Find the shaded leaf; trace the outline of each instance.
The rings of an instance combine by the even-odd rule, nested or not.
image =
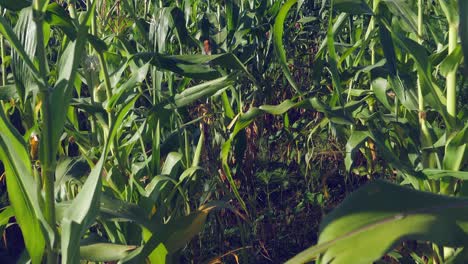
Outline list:
[[[32,2],[31,1],[23,0],[0,0],[0,6],[9,10],[14,11],[20,11],[20,10],[29,6],[31,6]]]
[[[371,15],[373,14],[372,10],[367,3],[363,0],[335,0],[334,3],[334,8],[339,11],[348,13],[356,15],[363,15],[361,14]]]
[[[284,27],[284,23],[290,9],[293,5],[297,3],[297,0],[288,0],[281,8],[275,20],[273,31],[273,42],[275,51],[282,70],[285,76],[291,85],[295,90],[299,92],[299,88],[290,72],[286,57],[286,53],[284,48],[283,37]]]

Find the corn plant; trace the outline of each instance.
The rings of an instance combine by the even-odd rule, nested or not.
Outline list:
[[[464,184],[466,177],[466,134],[467,128],[465,114],[457,115],[457,101],[456,96],[458,69],[462,60],[462,47],[466,46],[465,29],[466,6],[464,1],[440,1],[429,6],[420,1],[409,2],[395,1],[374,1],[371,7],[366,1],[334,1],[330,7],[330,17],[336,10],[340,11],[333,28],[342,26],[341,33],[335,31],[331,38],[353,33],[344,31],[342,16],[346,16],[353,20],[369,21],[367,32],[356,44],[371,43],[371,61],[363,63],[365,49],[354,46],[348,51],[344,50],[342,57],[358,54],[354,61],[349,59],[355,66],[368,63],[371,68],[370,79],[364,81],[355,78],[349,83],[348,98],[364,95],[352,91],[368,84],[374,97],[371,108],[380,107],[379,112],[389,113],[374,120],[372,112],[357,114],[353,118],[359,118],[361,124],[353,126],[347,144],[347,170],[351,168],[357,152],[372,145],[387,163],[403,177],[403,184],[409,184],[418,189],[446,195],[433,194],[379,181],[373,182],[352,194],[322,221],[319,241],[317,245],[306,250],[291,259],[288,263],[303,263],[316,259],[321,263],[366,263],[379,260],[402,241],[412,239],[432,242],[435,246],[427,248],[423,254],[435,263],[463,263],[466,258],[466,231],[464,226],[466,203]],[[434,14],[444,14],[447,20],[437,25],[425,23]],[[437,35],[437,28],[448,30],[448,34],[432,43],[429,34]],[[444,83],[436,79],[446,75],[446,97],[439,86]],[[414,72],[416,77],[405,76],[404,69]],[[429,56],[428,47],[436,47],[434,55]],[[329,42],[328,51],[330,57],[335,56],[329,48],[335,44]],[[393,104],[389,99],[388,91],[393,91]],[[411,127],[419,127],[418,132],[412,134]],[[458,44],[458,30],[460,30],[461,44]],[[414,262],[422,260],[413,254]],[[367,25],[361,24],[363,30]],[[347,62],[343,57],[340,61]]]
[[[183,50],[187,33],[180,9],[146,6],[145,12],[153,11],[154,27],[148,33],[138,18],[138,11],[126,1],[125,8],[129,16],[135,18],[135,38],[144,45],[137,45],[115,35],[106,36],[106,26],[112,27],[103,14],[107,12],[117,12],[114,7],[104,6],[105,2],[88,1],[84,9],[74,1],[67,2],[68,13],[60,4],[41,1],[13,3],[6,1],[0,4],[9,14],[18,16],[17,21],[1,16],[2,56],[2,89],[8,90],[7,100],[2,101],[1,121],[1,159],[4,165],[10,206],[2,212],[2,224],[13,216],[21,229],[27,249],[22,257],[34,263],[77,263],[82,259],[92,261],[118,261],[140,263],[146,259],[154,263],[169,261],[202,227],[208,213],[215,208],[230,208],[222,202],[207,203],[206,198],[194,207],[186,196],[200,188],[195,180],[205,171],[199,166],[203,142],[202,134],[195,149],[191,150],[188,127],[197,122],[181,117],[185,106],[231,87],[238,80],[239,71],[251,76],[240,62],[231,52],[214,55],[170,56],[162,54],[166,48]],[[16,108],[16,101],[24,120],[20,129],[26,129],[21,133],[9,121],[9,110]],[[181,44],[165,47],[166,39],[160,30],[175,30]],[[8,70],[4,62],[6,46],[10,48],[12,60]],[[129,22],[124,19],[120,31],[131,30]],[[196,85],[188,86],[191,77],[197,79]],[[171,83],[169,92],[162,89],[166,83]],[[51,33],[55,39],[62,39],[61,43],[52,42]],[[6,78],[9,69],[13,78]],[[83,114],[88,121],[83,126]],[[178,142],[174,148],[174,137]]]

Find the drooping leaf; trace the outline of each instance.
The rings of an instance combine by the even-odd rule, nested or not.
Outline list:
[[[213,67],[218,66],[228,69],[243,71],[249,79],[255,83],[256,79],[250,74],[240,60],[236,56],[231,53],[227,53],[212,55],[202,55],[198,54],[194,55],[180,55],[168,56],[153,52],[148,52],[146,53],[138,53],[133,55],[131,59],[141,59],[146,62],[150,61],[155,66],[161,69],[170,71],[192,78],[204,80],[212,80],[221,77],[222,75],[218,70]]]
[[[366,2],[367,1],[361,0],[335,0],[334,3],[334,8],[338,11],[344,12],[356,15],[371,15],[373,14],[372,10]]]
[[[289,69],[288,63],[286,58],[286,54],[283,41],[284,23],[290,9],[293,5],[297,3],[297,0],[288,0],[281,8],[275,20],[273,31],[273,42],[275,51],[282,70],[285,76],[290,84],[296,91],[300,91],[299,87],[296,83]]]
[[[205,82],[201,84],[187,89],[180,93],[175,95],[173,104],[177,107],[182,107],[194,102],[195,101],[201,99],[206,98],[216,93],[225,89],[234,84],[235,75],[229,75],[211,81]],[[169,104],[166,108],[171,106]]]
[[[90,261],[99,262],[108,262],[117,261],[122,259],[126,257],[129,253],[137,248],[137,246],[127,245],[123,245],[108,243],[94,243],[96,244],[83,245],[79,248],[81,259]]]
[[[437,180],[446,177],[452,177],[458,179],[464,180],[468,180],[468,172],[466,171],[443,170],[438,169],[426,169],[422,170],[422,173],[428,177],[428,179],[433,179]]]
[[[431,241],[439,245],[453,247],[462,247],[468,245],[468,217],[465,212],[468,206],[468,199],[444,196],[423,192],[381,181],[376,181],[369,184],[350,195],[341,205],[325,217],[320,227],[320,235],[318,244],[304,251],[286,263],[304,263],[318,257],[325,263],[339,264],[344,263],[370,263],[379,259],[402,241],[407,239]]]
[[[26,7],[31,6],[32,2],[31,1],[23,0],[0,0],[0,6],[9,10],[14,11],[19,11]]]
[[[371,86],[376,97],[387,109],[388,110],[392,110],[392,107],[391,107],[387,97],[388,81],[382,78],[378,78],[373,81]]]
[[[152,234],[146,242],[144,246],[128,256],[127,258],[123,260],[123,263],[140,263],[155,250],[158,250],[158,246],[162,244],[169,254],[175,253],[188,242],[197,234],[202,230],[208,213],[212,210],[218,208],[231,208],[223,202],[212,202],[205,205],[188,215],[179,217],[170,221],[166,224],[158,226],[153,230],[150,230]]]
[[[72,20],[63,7],[56,3],[48,4],[46,13],[44,18],[46,22],[52,26],[55,26],[61,29],[67,36],[70,40],[75,40],[77,34],[75,26],[73,24]]]

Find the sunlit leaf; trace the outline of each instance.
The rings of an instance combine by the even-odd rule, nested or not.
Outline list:
[[[424,240],[451,247],[457,247],[466,246],[468,242],[467,230],[468,217],[465,213],[468,203],[468,199],[443,196],[417,191],[404,187],[381,181],[376,181],[369,184],[350,195],[346,200],[333,211],[325,217],[320,227],[320,237],[317,245],[308,249],[291,259],[286,263],[304,263],[318,257],[325,263],[370,263],[377,260],[404,240]]]

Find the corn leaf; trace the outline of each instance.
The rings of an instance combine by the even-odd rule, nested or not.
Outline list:
[[[216,93],[225,89],[234,84],[235,75],[227,75],[229,76],[222,77],[211,81],[205,82],[199,85],[189,88],[178,94],[174,95],[174,105],[177,107],[182,107],[194,102],[200,99],[206,98]]]
[[[46,239],[41,225],[45,227],[46,223],[41,212],[41,208],[37,194],[38,187],[33,177],[32,164],[25,143],[22,138],[13,126],[9,122],[2,109],[0,112],[0,160],[5,164],[5,170],[8,194],[17,221],[24,237],[26,248],[31,258],[32,264],[41,263],[46,243]],[[51,235],[47,240],[52,240],[55,238]]]
[[[21,42],[18,38],[6,19],[2,16],[0,16],[0,33],[8,40],[10,44],[15,50],[18,54],[19,58],[20,57],[33,73],[36,78],[38,75],[38,71],[36,67],[33,63],[24,47],[21,43]]]
[[[12,71],[17,89],[21,102],[25,102],[27,97],[33,92],[37,93],[38,87],[33,75],[30,67],[21,55],[19,50],[12,50]],[[36,25],[33,20],[32,7],[22,9],[19,15],[18,21],[14,28],[14,31],[19,41],[24,49],[25,55],[29,59],[33,60],[36,50],[37,39],[36,36]]]
[[[448,138],[447,142],[445,146],[445,153],[443,161],[443,165],[444,169],[456,171],[465,169],[462,167],[466,167],[466,163],[468,156],[468,124],[461,130],[456,132]]]
[[[335,0],[334,3],[334,8],[338,11],[344,12],[356,15],[363,15],[361,14],[371,15],[373,14],[372,10],[366,2],[367,1],[361,0]]]
[[[299,92],[300,90],[293,77],[290,72],[286,57],[286,53],[284,47],[283,39],[284,27],[284,23],[290,9],[293,5],[297,3],[297,0],[288,0],[281,8],[275,20],[273,31],[273,42],[275,51],[282,70],[285,76],[290,84],[295,90]]]
[[[99,262],[108,262],[117,261],[126,257],[129,253],[137,248],[137,246],[127,245],[123,245],[107,243],[94,243],[96,244],[83,245],[79,248],[81,259],[90,261]]]
[[[339,206],[325,217],[320,227],[320,237],[317,245],[308,249],[291,259],[286,263],[304,263],[318,257],[325,263],[337,264],[344,263],[370,263],[377,260],[404,240],[421,240],[430,241],[442,246],[459,247],[468,245],[468,216],[465,212],[468,207],[468,199],[444,196],[419,191],[382,181],[376,181],[369,184],[352,194]]]
[[[19,11],[31,5],[32,3],[31,1],[23,0],[0,0],[0,6],[9,10],[14,11]]]
[[[129,112],[138,98],[138,96],[136,96],[131,100],[119,111],[111,128],[102,154],[99,160],[91,172],[81,190],[71,205],[66,211],[62,220],[62,238],[61,242],[62,254],[62,263],[79,263],[79,243],[81,237],[87,229],[94,221],[99,212],[101,191],[101,172],[112,142],[125,117]]]

